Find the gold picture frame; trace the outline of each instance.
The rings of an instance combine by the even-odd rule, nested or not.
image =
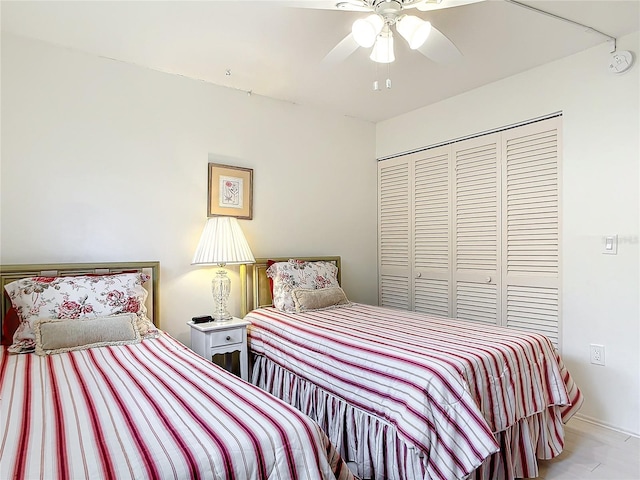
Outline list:
[[[210,163],[208,163],[208,198],[207,217],[222,216],[230,216],[251,221],[253,212],[253,169]]]

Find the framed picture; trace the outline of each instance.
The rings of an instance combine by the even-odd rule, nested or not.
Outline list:
[[[208,200],[207,217],[220,216],[232,216],[241,219],[252,220],[253,194],[253,169],[210,163],[208,165]]]

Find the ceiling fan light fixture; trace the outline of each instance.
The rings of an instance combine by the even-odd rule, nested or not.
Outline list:
[[[378,63],[390,63],[395,61],[394,48],[394,41],[392,33],[388,28],[385,28],[377,37],[370,56],[370,59]]]
[[[356,20],[352,26],[352,33],[355,40],[361,47],[368,48],[374,45],[377,37],[381,31],[384,25],[384,20],[378,14],[372,14],[365,18]]]
[[[396,29],[408,43],[411,49],[416,49],[421,47],[428,38],[431,31],[431,23],[423,20],[415,16],[405,15],[396,20]]]

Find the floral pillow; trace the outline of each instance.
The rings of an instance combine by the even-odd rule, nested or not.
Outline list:
[[[309,289],[319,289],[329,287],[340,287],[337,278],[338,269],[333,263],[324,261],[309,262],[291,259],[287,262],[276,262],[269,267],[266,272],[267,276],[273,280],[273,305],[279,310],[292,313],[297,311],[292,295],[292,290],[296,288]]]
[[[33,325],[36,320],[44,318],[57,319],[78,319],[102,317],[123,313],[135,313],[137,317],[137,326],[142,336],[146,338],[157,335],[158,331],[146,315],[146,308],[144,304],[148,294],[143,284],[150,279],[148,274],[138,273],[69,276],[63,277],[29,277],[6,284],[5,289],[20,318],[20,324],[14,334],[13,343],[8,350],[13,353],[25,353],[35,350],[35,334]]]

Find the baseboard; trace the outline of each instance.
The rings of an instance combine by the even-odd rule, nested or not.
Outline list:
[[[636,432],[632,432],[612,425],[582,414],[580,413],[576,413],[573,418],[588,423],[620,433],[635,437],[640,439],[640,434]]]

